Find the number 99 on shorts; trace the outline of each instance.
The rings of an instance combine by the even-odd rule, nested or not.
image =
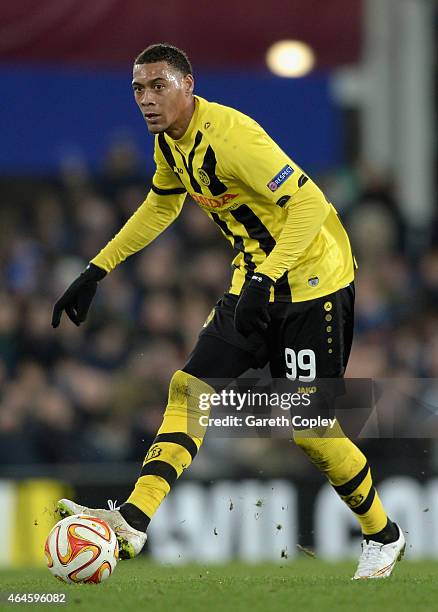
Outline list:
[[[285,349],[286,377],[291,380],[297,380],[304,382],[311,382],[315,380],[316,376],[316,361],[315,352],[310,349],[303,349],[296,352],[295,350],[286,347]]]

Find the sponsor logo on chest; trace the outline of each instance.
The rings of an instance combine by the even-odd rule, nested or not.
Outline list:
[[[203,207],[211,209],[223,208],[233,201],[240,194],[235,194],[227,193],[220,196],[213,198],[208,197],[201,194],[191,193],[191,197],[200,205]]]

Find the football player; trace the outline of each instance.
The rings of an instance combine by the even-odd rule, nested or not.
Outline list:
[[[200,425],[199,395],[215,391],[205,379],[235,379],[250,368],[268,365],[273,378],[294,377],[305,364],[309,378],[342,380],[349,357],[353,333],[354,287],[355,262],[347,234],[334,208],[311,178],[280,148],[254,120],[232,108],[210,102],[194,94],[193,70],[185,52],[167,44],[154,44],[145,49],[134,61],[132,86],[134,98],[150,132],[155,135],[154,155],[156,170],[148,196],[119,232],[94,258],[54,306],[52,325],[58,327],[63,311],[77,326],[84,322],[99,282],[126,258],[147,246],[177,218],[188,193],[235,248],[231,286],[217,303],[185,365],[172,376],[163,421],[151,448],[146,455],[137,481],[128,499],[117,509],[91,509],[65,499],[57,503],[61,516],[79,513],[96,515],[109,523],[118,536],[121,557],[130,558],[139,553],[145,543],[148,524],[177,479],[198,454],[206,429]],[[293,431],[294,440],[329,481],[335,491],[356,516],[363,534],[362,551],[354,579],[389,577],[406,544],[400,527],[390,520],[375,489],[367,459],[336,422],[335,431]],[[291,355],[305,357],[297,359],[291,370]]]

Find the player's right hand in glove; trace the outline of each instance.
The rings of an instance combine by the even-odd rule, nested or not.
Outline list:
[[[67,289],[61,297],[59,298],[54,307],[52,317],[52,325],[55,329],[59,326],[63,311],[65,311],[67,315],[74,324],[78,326],[86,320],[87,314],[93,298],[97,289],[97,283],[106,276],[106,271],[90,263],[80,275]]]

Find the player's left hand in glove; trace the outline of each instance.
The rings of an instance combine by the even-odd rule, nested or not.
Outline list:
[[[270,290],[274,283],[274,281],[266,275],[255,273],[246,287],[242,292],[236,306],[234,318],[235,327],[238,332],[247,337],[253,332],[264,333],[268,326],[270,321],[270,315],[268,309],[269,304]]]
[[[63,311],[65,311],[67,315],[74,324],[78,326],[86,320],[87,314],[93,298],[97,289],[97,283],[106,276],[106,271],[90,263],[80,275],[67,289],[54,306],[52,317],[52,325],[55,329],[59,326]]]

